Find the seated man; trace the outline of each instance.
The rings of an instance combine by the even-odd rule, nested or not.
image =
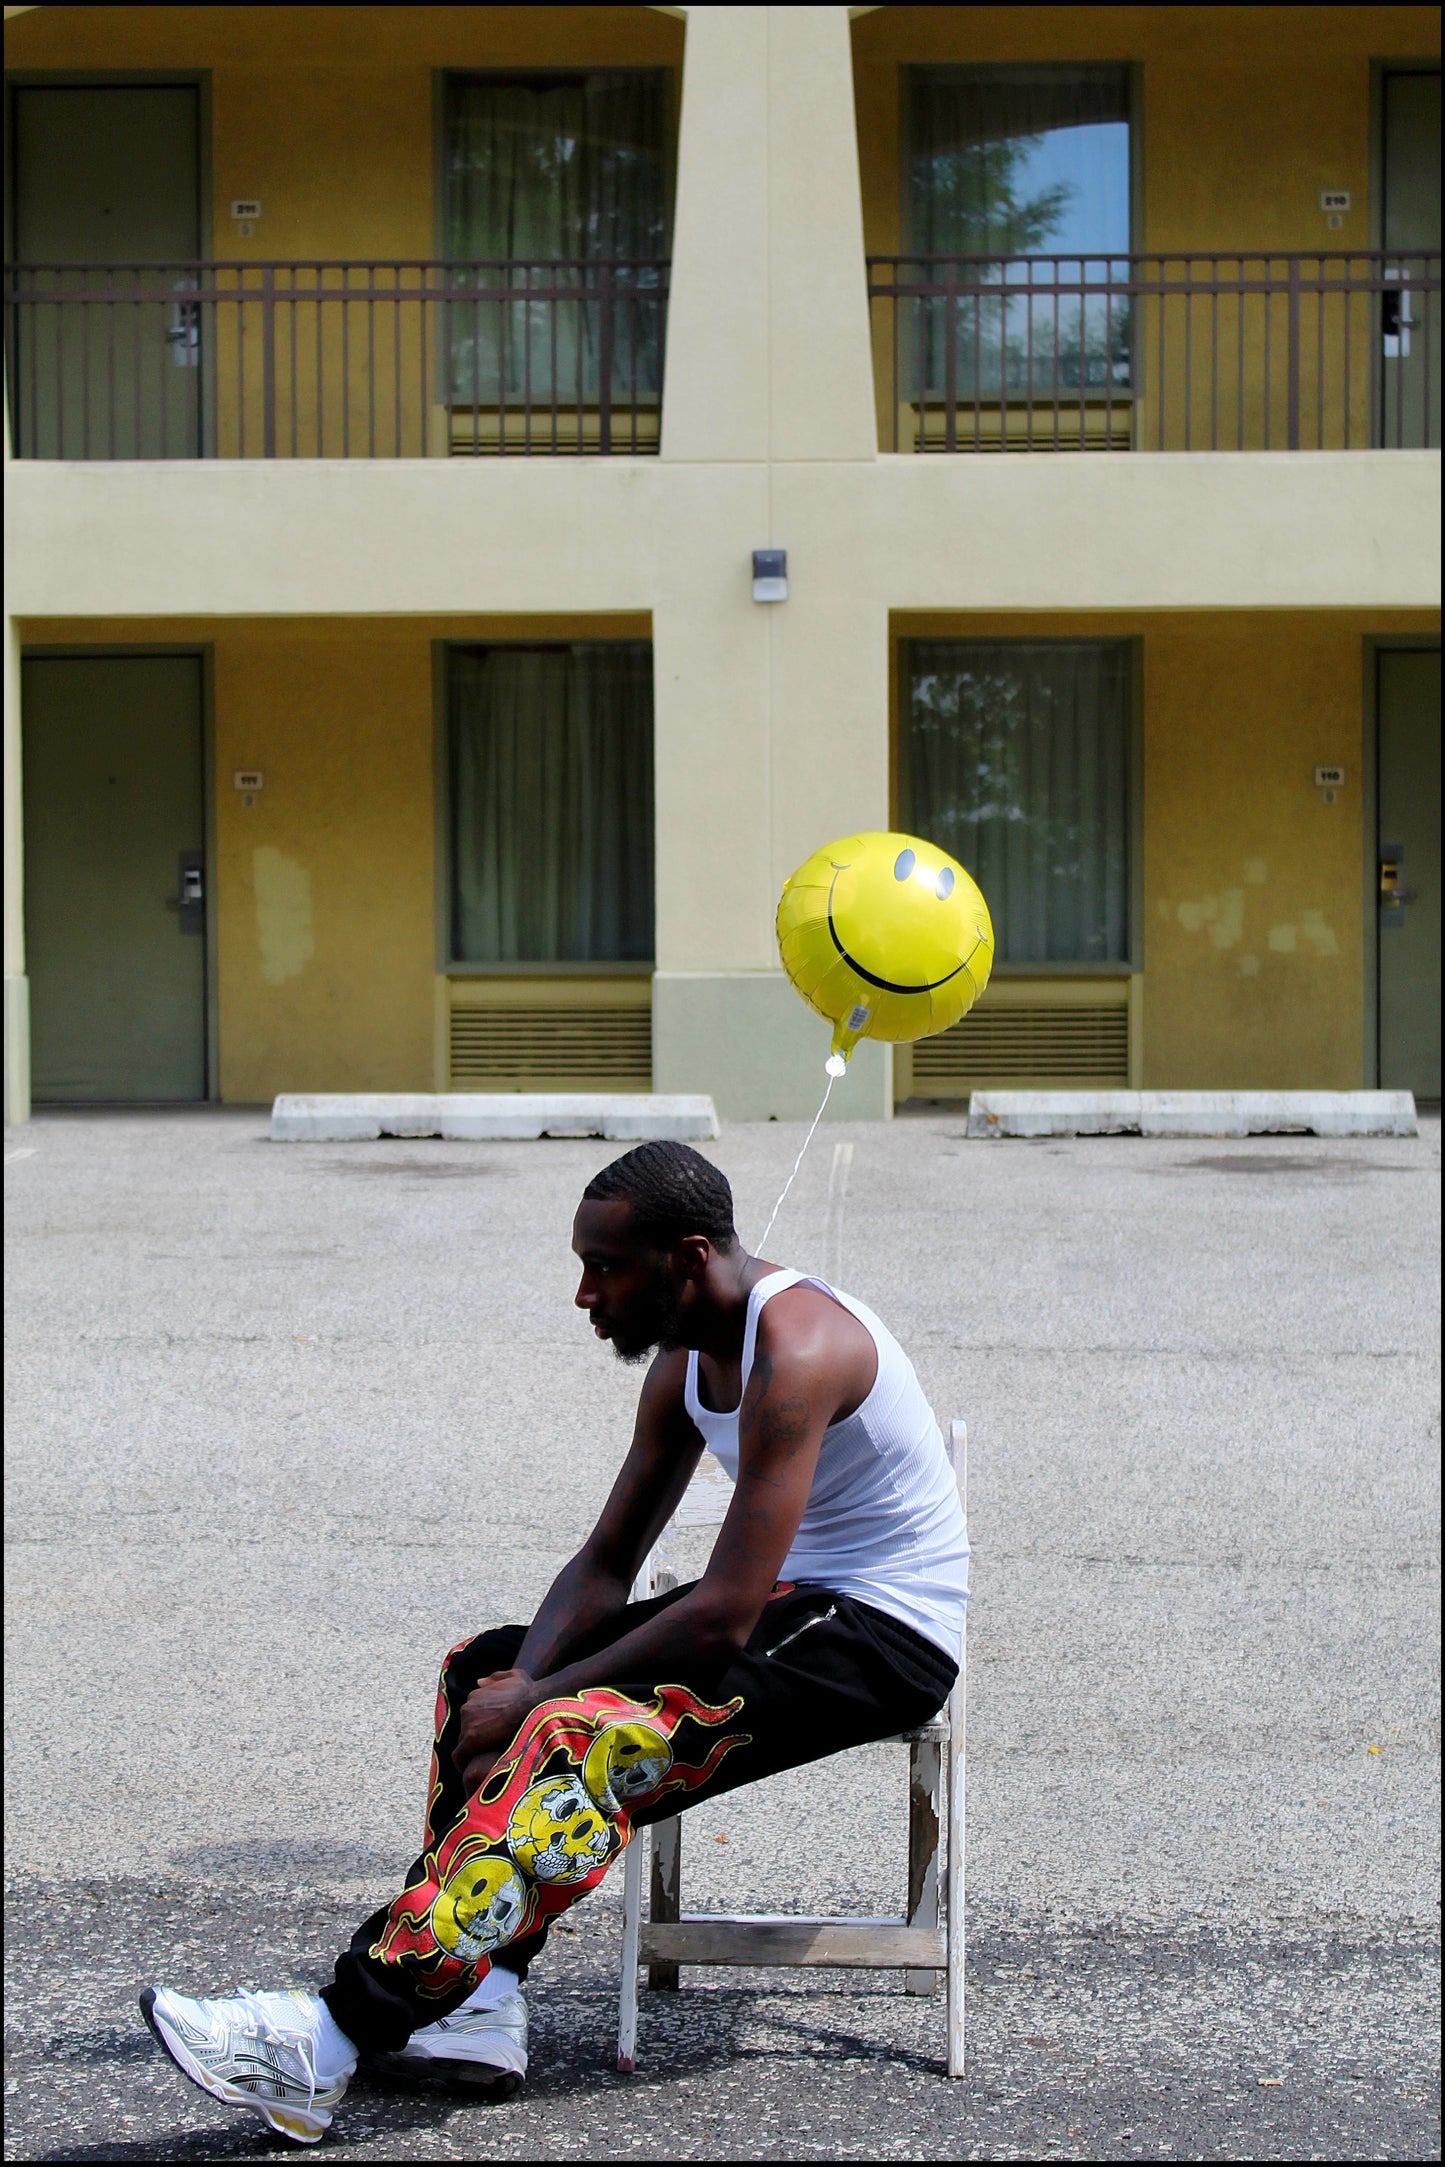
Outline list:
[[[596,1885],[637,1828],[729,1789],[929,1720],[953,1684],[967,1591],[964,1517],[938,1428],[909,1361],[882,1323],[855,1299],[747,1254],[734,1232],[730,1187],[710,1161],[683,1145],[650,1143],[624,1154],[587,1185],[573,1228],[582,1274],[575,1302],[624,1362],[656,1352],[642,1389],[632,1445],[592,1535],[556,1579],[530,1626],[497,1627],[455,1647],[441,1670],[423,1850],[394,1900],[361,1925],[323,1994],[264,1993],[201,2001],[150,1988],[140,2002],[153,2034],[182,2071],[218,2101],[248,2107],[297,2142],[319,2141],[360,2057],[501,2092],[518,2088],[526,2066],[526,2012],[519,1988],[553,1918]],[[647,1602],[628,1602],[636,1574],[687,1487],[706,1446],[736,1483],[703,1578]]]

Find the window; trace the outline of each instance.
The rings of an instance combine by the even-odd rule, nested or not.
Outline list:
[[[516,400],[596,404],[605,356],[612,397],[656,401],[661,381],[661,280],[668,245],[667,120],[669,78],[664,70],[599,70],[575,75],[448,77],[445,134],[446,244],[455,288],[479,294],[470,306],[451,304],[450,393],[453,405],[491,406]],[[498,287],[522,297],[499,302]]]
[[[977,642],[929,639],[908,644],[900,780],[905,825],[951,852],[976,878],[991,909],[1000,962],[1122,964],[1130,957],[1129,918],[1130,697],[1131,661],[1128,642]]]
[[[908,78],[907,220],[911,249],[919,256],[960,260],[961,283],[999,286],[1001,298],[964,299],[958,306],[954,374],[969,396],[1026,393],[1032,388],[1121,387],[1128,383],[1128,304],[1086,289],[1126,275],[1130,236],[1130,163],[1127,70],[1121,66],[915,67]],[[924,381],[932,392],[943,384],[947,301],[930,301],[922,314]],[[1033,286],[1047,286],[1045,295],[1011,292]]]
[[[451,960],[461,963],[649,962],[653,954],[653,875],[652,650],[646,641],[551,646],[499,646],[449,649],[447,674]]]

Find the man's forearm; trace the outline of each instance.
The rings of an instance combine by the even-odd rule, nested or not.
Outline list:
[[[722,1613],[699,1587],[626,1633],[574,1662],[540,1675],[519,1657],[518,1665],[536,1680],[536,1702],[571,1696],[593,1685],[708,1681],[722,1670],[747,1637],[736,1617]]]
[[[715,1594],[696,1588],[621,1637],[606,1642],[606,1619],[622,1607],[625,1591],[610,1611],[607,1606],[606,1576],[583,1569],[576,1560],[556,1581],[529,1634],[544,1651],[558,1638],[556,1617],[573,1618],[580,1600],[591,1624],[568,1629],[566,1638],[575,1642],[580,1631],[590,1631],[594,1648],[575,1663],[534,1672],[520,1659],[528,1653],[525,1641],[513,1670],[482,1681],[463,1706],[461,1732],[454,1755],[469,1793],[487,1778],[506,1742],[540,1705],[568,1698],[598,1684],[638,1688],[674,1683],[707,1693],[748,1634],[734,1604],[720,1603]]]
[[[630,1586],[596,1567],[583,1552],[574,1557],[554,1581],[537,1612],[518,1653],[515,1666],[535,1678],[557,1669],[567,1658],[567,1651],[594,1636],[625,1609]]]

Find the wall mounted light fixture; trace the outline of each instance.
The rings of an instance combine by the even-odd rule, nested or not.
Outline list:
[[[757,549],[752,552],[752,595],[755,602],[770,603],[785,601],[788,597],[787,552],[781,549]]]

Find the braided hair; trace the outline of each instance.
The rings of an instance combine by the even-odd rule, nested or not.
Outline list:
[[[731,1188],[722,1173],[696,1150],[677,1142],[655,1141],[639,1145],[601,1169],[584,1190],[584,1201],[624,1201],[630,1205],[638,1235],[658,1248],[673,1249],[689,1234],[703,1234],[719,1251],[728,1252],[737,1244]]]

